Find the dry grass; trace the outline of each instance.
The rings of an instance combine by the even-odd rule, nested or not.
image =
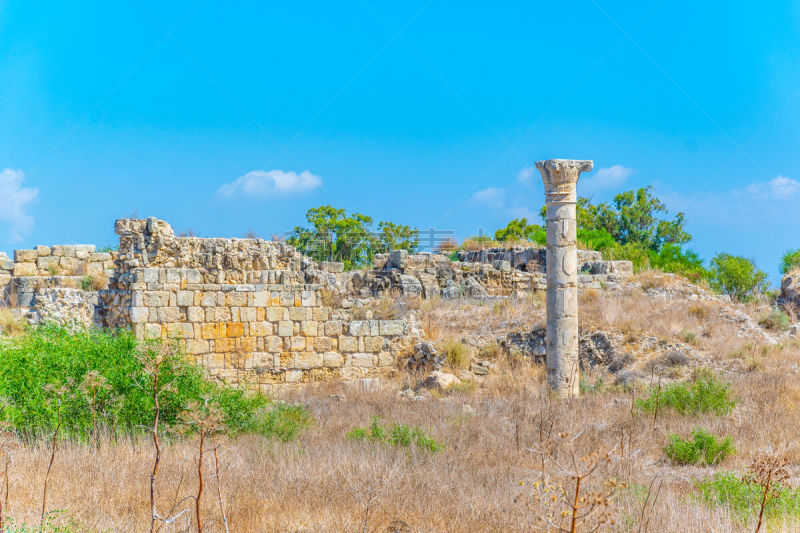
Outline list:
[[[568,458],[558,435],[582,432],[575,449],[581,456],[598,449],[611,450],[610,461],[586,482],[586,490],[602,490],[603,484],[615,479],[634,488],[620,489],[609,510],[616,525],[603,531],[636,531],[643,513],[651,531],[749,531],[753,524],[738,525],[724,510],[710,508],[692,497],[694,480],[721,469],[743,470],[762,450],[778,449],[792,442],[799,428],[797,414],[800,390],[795,380],[781,374],[764,373],[733,377],[734,391],[742,400],[733,416],[686,418],[664,413],[654,433],[651,417],[631,417],[630,396],[618,393],[592,394],[571,402],[552,401],[545,395],[540,368],[530,366],[489,379],[481,386],[423,402],[397,400],[395,382],[382,391],[364,392],[331,385],[286,393],[287,399],[310,404],[317,424],[294,443],[274,443],[255,437],[219,441],[221,454],[222,496],[231,531],[388,531],[391,524],[403,531],[541,531],[536,517],[555,508],[536,498],[543,473],[539,450],[548,450],[543,472],[548,485],[570,489],[570,482],[557,465]],[[142,531],[149,524],[147,486],[152,449],[146,441],[103,442],[97,454],[88,446],[61,443],[50,478],[49,507],[60,510],[87,530]],[[674,467],[662,458],[667,432],[687,433],[696,425],[733,437],[739,453],[717,468]],[[36,524],[49,448],[44,445],[16,449],[11,474],[10,515],[17,520]],[[385,420],[423,427],[447,447],[437,453],[346,440],[346,431],[366,424],[374,414]],[[195,493],[196,443],[176,442],[166,446],[159,484],[159,508],[170,508],[174,501]],[[222,531],[215,483],[210,476],[202,506],[207,531]],[[648,487],[654,478],[663,483],[657,500],[649,502],[645,513],[640,487]],[[192,513],[188,511],[165,531],[192,531]],[[345,393],[346,401],[332,400],[332,393]],[[795,523],[769,530],[793,531]],[[177,509],[193,509],[193,502],[186,500]],[[369,502],[369,520],[363,528]]]
[[[25,330],[25,322],[14,314],[9,308],[0,307],[0,332],[6,335],[13,336],[22,334]]]

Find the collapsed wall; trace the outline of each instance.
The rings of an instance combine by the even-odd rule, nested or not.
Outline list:
[[[173,339],[191,357],[203,364],[213,378],[264,385],[338,379],[344,380],[382,375],[395,371],[397,358],[409,352],[420,336],[413,324],[403,320],[373,320],[367,311],[355,319],[356,308],[370,298],[383,295],[429,298],[500,298],[545,290],[546,250],[534,248],[493,249],[458,252],[456,260],[441,254],[412,254],[399,250],[375,256],[372,270],[344,271],[343,263],[315,262],[284,242],[249,239],[178,237],[166,221],[151,219],[120,219],[114,224],[120,247],[114,252],[97,252],[93,245],[52,246],[14,252],[15,262],[0,254],[0,296],[31,323],[50,322],[131,329],[139,338]],[[630,261],[602,261],[599,252],[579,251],[579,289],[611,287],[633,273]]]

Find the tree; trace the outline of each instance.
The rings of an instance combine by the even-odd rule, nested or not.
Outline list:
[[[542,243],[546,242],[545,230],[540,225],[532,224],[528,224],[527,218],[520,218],[511,220],[505,228],[498,229],[495,233],[495,240],[500,241],[510,241],[525,240]]]
[[[414,253],[419,245],[419,230],[406,225],[402,225],[389,222],[379,222],[378,245],[376,251],[382,253],[387,253],[392,251],[401,249],[406,250],[410,253]]]
[[[780,271],[782,274],[786,274],[795,269],[800,268],[800,249],[790,249],[783,255],[780,267]]]
[[[370,263],[375,253],[395,249],[405,249],[411,252],[415,251],[419,243],[418,229],[389,222],[380,222],[378,234],[372,231],[373,218],[359,213],[348,215],[344,209],[335,208],[330,205],[309,209],[305,216],[312,228],[307,228],[298,226],[294,228],[294,235],[286,241],[317,261],[335,261],[344,263],[346,269],[353,269]]]
[[[758,269],[752,260],[746,258],[725,253],[719,253],[711,261],[711,283],[714,288],[725,294],[729,294],[733,300],[744,301],[749,299],[756,294],[766,291],[768,287],[766,273]]]

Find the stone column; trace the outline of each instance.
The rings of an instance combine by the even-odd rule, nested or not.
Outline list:
[[[577,229],[576,212],[577,194],[576,187],[580,172],[592,171],[593,161],[552,159],[535,162],[542,176],[546,198],[546,233],[547,237],[546,276],[547,281],[546,308],[547,319],[546,340],[547,379],[550,387],[562,397],[579,396],[578,316]]]

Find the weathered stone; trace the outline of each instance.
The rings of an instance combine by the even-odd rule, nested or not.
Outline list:
[[[448,388],[462,381],[457,377],[455,375],[440,371],[433,371],[423,380],[422,385],[425,388],[443,390]]]
[[[547,252],[546,256],[547,288],[546,308],[547,318],[547,369],[548,383],[561,397],[577,396],[579,392],[578,317],[577,308],[577,236],[576,208],[577,198],[576,187],[580,173],[592,170],[592,161],[561,160],[554,159],[536,162],[545,187],[546,207]]]
[[[16,263],[23,262],[35,262],[39,256],[37,250],[27,249],[20,249],[18,250],[14,250],[14,260]]]
[[[32,262],[15,262],[13,269],[13,276],[34,276],[38,275],[38,269],[36,264]]]

